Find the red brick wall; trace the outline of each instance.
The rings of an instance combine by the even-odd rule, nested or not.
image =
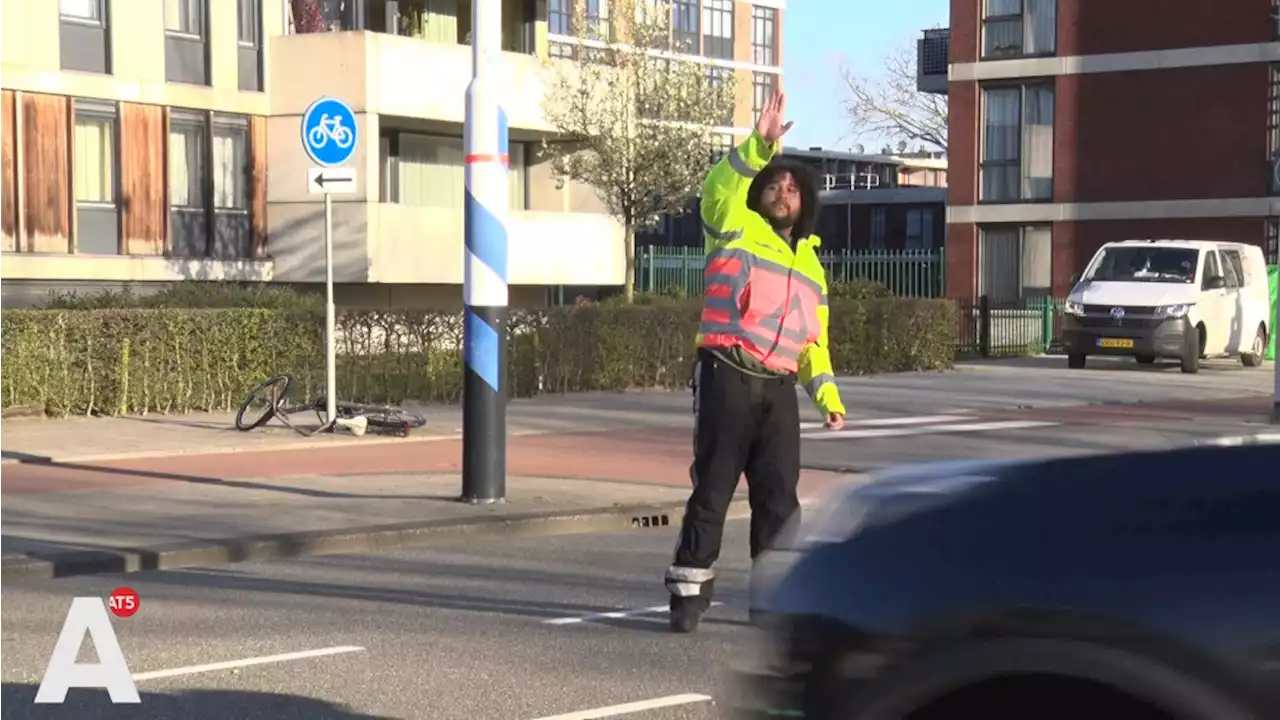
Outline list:
[[[1093,0],[1058,0],[1058,55],[1075,55],[1144,51],[1176,48],[1271,42],[1270,0],[1116,0],[1112,2]],[[952,0],[953,12],[960,0]]]
[[[950,28],[949,63],[973,62],[977,61],[980,36],[980,22],[983,0],[950,0]]]
[[[976,190],[980,142],[978,85],[975,81],[950,82],[948,96],[948,204],[953,205],[971,205],[977,202]]]
[[[977,233],[976,226],[970,223],[947,224],[945,266],[945,296],[955,298],[970,298],[975,296],[977,291]]]
[[[1056,79],[1054,163],[1054,198],[1055,202],[1139,201],[1195,198],[1254,197],[1266,195],[1267,162],[1266,153],[1269,70],[1265,63],[1243,65],[1062,76]]]

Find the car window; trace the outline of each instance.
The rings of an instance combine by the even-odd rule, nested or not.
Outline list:
[[[1186,283],[1195,282],[1197,251],[1193,249],[1152,244],[1105,247],[1101,256],[1090,270],[1084,280],[1095,281]]]
[[[1202,284],[1202,289],[1208,289],[1207,285],[1210,278],[1221,275],[1217,258],[1217,253],[1212,250],[1208,250],[1205,255],[1204,272]]]
[[[1223,250],[1219,252],[1223,259],[1221,264],[1223,276],[1225,281],[1225,287],[1229,289],[1238,288],[1240,284],[1235,266],[1230,260],[1230,251]]]
[[[1228,287],[1242,287],[1247,284],[1248,279],[1240,252],[1234,249],[1225,249],[1220,252],[1224,258],[1224,268],[1231,270],[1227,275]],[[1236,282],[1232,285],[1232,278],[1233,274]]]

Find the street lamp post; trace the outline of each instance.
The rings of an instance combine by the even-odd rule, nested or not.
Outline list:
[[[462,500],[473,503],[490,503],[504,500],[506,472],[506,320],[508,300],[507,264],[508,148],[507,118],[498,101],[495,77],[501,45],[501,0],[472,0],[472,40],[473,76],[466,92],[464,148],[465,184],[464,218],[465,248],[464,302],[465,306],[464,344]]]

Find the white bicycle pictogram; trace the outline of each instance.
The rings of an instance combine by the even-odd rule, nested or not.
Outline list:
[[[331,138],[339,148],[345,149],[351,146],[354,140],[352,131],[343,125],[340,117],[331,117],[327,114],[322,114],[318,125],[310,130],[308,134],[308,142],[314,148],[319,149],[325,147]]]

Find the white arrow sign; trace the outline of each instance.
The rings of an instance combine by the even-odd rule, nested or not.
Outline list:
[[[326,168],[314,167],[308,169],[308,189],[310,194],[350,194],[356,192],[356,172],[354,167],[340,167]]]

